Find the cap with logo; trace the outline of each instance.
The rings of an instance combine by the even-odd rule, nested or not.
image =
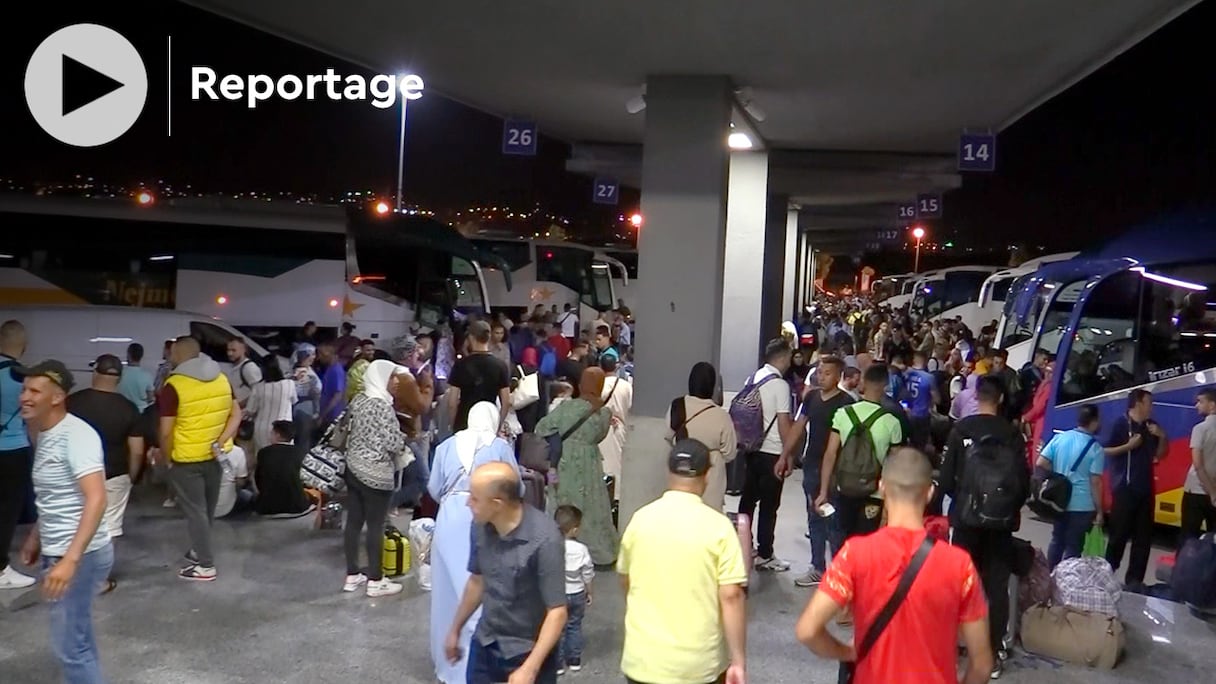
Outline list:
[[[123,370],[123,363],[117,356],[110,354],[103,354],[96,359],[91,365],[94,372],[98,374],[116,377],[121,377]]]
[[[675,444],[669,456],[668,466],[670,473],[685,477],[700,477],[709,471],[711,463],[710,451],[702,442],[692,439],[682,439]]]
[[[32,377],[43,377],[47,378],[66,392],[70,392],[75,383],[72,374],[62,362],[53,359],[44,361],[32,366],[13,367],[11,373],[14,378],[20,380]]]

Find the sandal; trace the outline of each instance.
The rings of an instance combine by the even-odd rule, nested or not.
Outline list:
[[[112,592],[117,588],[118,584],[116,580],[111,578],[106,580],[98,596],[103,596],[108,594]]]

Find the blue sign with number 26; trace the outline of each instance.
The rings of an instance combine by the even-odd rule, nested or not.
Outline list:
[[[534,122],[506,120],[504,124],[502,151],[503,155],[533,156],[537,155],[537,128]]]

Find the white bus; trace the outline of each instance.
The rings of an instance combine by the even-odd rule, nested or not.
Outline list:
[[[496,279],[488,279],[487,296],[493,310],[505,313],[513,319],[540,306],[546,310],[562,312],[566,304],[576,305],[580,320],[587,325],[618,305],[618,295],[614,281],[618,279],[626,285],[630,282],[625,265],[597,248],[566,241],[504,238],[483,236],[475,236],[470,240],[480,253],[493,255],[510,270],[510,290]]]
[[[1029,260],[1018,266],[997,271],[985,280],[981,288],[977,305],[979,312],[971,316],[976,320],[982,320],[985,324],[1002,317],[1006,299],[1018,291],[1012,287],[1021,277],[1034,273],[1041,265],[1067,260],[1076,256],[1080,252],[1067,252],[1048,255]]]
[[[885,276],[874,281],[871,287],[873,298],[876,303],[884,302],[890,298],[901,294],[906,286],[910,287],[915,279],[919,277],[916,273],[906,273],[904,274]]]
[[[948,268],[928,273],[916,281],[910,312],[926,320],[962,318],[965,325],[975,332],[991,321],[983,318],[984,313],[978,305],[981,287],[987,278],[1001,269],[995,267],[974,265]]]
[[[7,230],[0,253],[0,302],[11,304],[88,304],[177,309],[212,317],[250,334],[272,348],[284,345],[307,320],[328,333],[345,321],[354,322],[361,337],[386,340],[404,333],[413,323],[435,327],[440,321],[489,310],[481,262],[491,260],[450,227],[424,217],[377,213],[367,208],[205,200],[164,200],[145,207],[129,200],[11,196],[0,199],[0,219]]]
[[[640,289],[638,283],[638,253],[635,248],[616,246],[605,246],[600,249],[604,255],[621,263],[624,268],[624,274],[619,274],[614,271],[613,280],[618,305],[623,304],[632,311],[636,310],[637,299]]]

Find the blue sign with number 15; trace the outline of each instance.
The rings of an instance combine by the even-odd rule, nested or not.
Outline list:
[[[507,120],[504,124],[502,151],[503,155],[530,156],[537,156],[537,128],[534,122]]]

